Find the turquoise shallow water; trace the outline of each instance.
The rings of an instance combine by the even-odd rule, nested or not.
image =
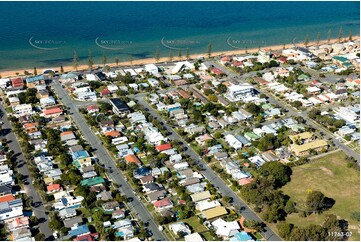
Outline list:
[[[289,43],[294,40],[301,41],[308,35],[310,40],[315,39],[319,31],[322,39],[326,39],[330,29],[332,37],[337,37],[341,26],[345,37],[351,30],[354,35],[359,35],[360,21],[359,2],[10,2],[0,2],[0,70],[19,68],[25,68],[66,65],[71,64],[73,52],[77,51],[81,63],[85,63],[90,49],[96,62],[101,62],[101,57],[104,53],[110,62],[114,62],[114,57],[119,57],[123,60],[128,60],[130,55],[134,59],[153,57],[158,47],[162,56],[168,56],[171,48],[176,57],[180,48],[184,56],[187,48],[193,53],[201,53],[206,51],[209,41],[213,46],[213,51],[230,50],[234,48],[249,48],[268,45]]]

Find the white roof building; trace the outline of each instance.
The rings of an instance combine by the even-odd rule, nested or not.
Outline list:
[[[229,134],[225,136],[225,141],[232,147],[237,150],[242,148],[242,143],[237,139],[236,139],[234,135],[230,134]]]
[[[148,72],[152,74],[158,73],[158,67],[154,64],[148,64],[144,66],[146,72]]]
[[[214,200],[212,201],[208,200],[204,200],[199,202],[196,204],[196,209],[200,211],[204,211],[218,206],[220,206],[222,205],[218,202],[220,201]]]
[[[191,233],[193,234],[186,235],[184,238],[186,242],[197,242],[204,241],[200,235],[199,233]]]
[[[99,80],[98,76],[97,76],[93,74],[86,74],[85,77],[86,80],[91,81],[99,81]]]
[[[228,238],[239,232],[240,228],[240,225],[236,222],[238,221],[227,222],[224,220],[220,218],[211,223],[216,230],[216,234],[219,236],[224,237],[228,237]]]
[[[171,223],[173,224],[169,225],[170,230],[172,230],[174,234],[177,234],[178,232],[182,232],[186,234],[187,235],[191,233],[191,232],[187,225],[182,222],[178,222],[174,223]]]
[[[195,68],[194,64],[187,61],[184,61],[176,63],[175,67],[173,68],[171,73],[174,74],[178,73],[184,70],[195,70]]]

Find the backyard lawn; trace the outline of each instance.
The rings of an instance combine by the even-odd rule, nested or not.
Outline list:
[[[285,194],[289,195],[293,201],[297,203],[297,207],[302,209],[306,199],[307,193],[313,190],[321,191],[326,196],[335,200],[335,203],[332,208],[319,215],[315,214],[302,218],[297,214],[292,214],[287,217],[286,221],[294,224],[298,226],[306,226],[309,224],[321,224],[324,220],[326,214],[334,214],[348,221],[349,225],[349,229],[352,233],[351,240],[359,240],[360,236],[359,231],[359,223],[351,218],[351,213],[360,211],[360,179],[359,172],[352,168],[348,168],[345,160],[346,156],[342,151],[320,158],[320,159],[301,166],[292,168],[293,172],[291,179],[291,182],[282,188]]]
[[[194,216],[187,219],[184,219],[181,221],[189,225],[192,231],[192,232],[196,232],[201,233],[209,230],[206,227],[200,223],[197,216]]]

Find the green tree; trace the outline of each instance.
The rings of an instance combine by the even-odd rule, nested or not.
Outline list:
[[[212,53],[212,44],[210,41],[207,47],[207,50],[208,58],[210,58]]]
[[[346,124],[345,120],[341,119],[334,121],[333,125],[337,128],[340,128]]]
[[[303,106],[301,105],[303,105],[301,101],[295,100],[297,101],[292,102],[291,105],[296,108],[298,109],[299,108]]]
[[[276,206],[275,205],[271,205],[273,206],[268,207],[264,213],[262,217],[266,222],[274,223],[280,220],[282,220],[284,219],[286,215],[284,211]]]
[[[88,53],[88,66],[91,71],[92,69],[92,68],[94,64],[94,63],[91,50],[89,50]]]
[[[42,233],[37,233],[34,237],[36,241],[45,241],[45,239],[46,239],[44,234]]]
[[[290,237],[292,233],[292,231],[294,227],[294,225],[292,224],[287,223],[283,221],[282,221],[280,222],[279,222],[277,226],[279,235],[283,238],[287,240],[290,240]]]
[[[208,96],[208,100],[212,102],[216,102],[214,103],[218,102],[218,100],[217,96],[213,94],[209,94]]]
[[[115,59],[116,66],[119,66],[120,59],[121,58],[117,57]]]
[[[58,214],[53,214],[51,217],[51,221],[49,222],[49,226],[52,230],[59,231],[64,227],[63,222],[62,224],[60,217],[56,215]]]
[[[220,83],[222,84],[219,84],[216,88],[217,91],[221,94],[223,94],[227,92],[227,88],[224,84]]]
[[[245,105],[245,109],[249,112],[253,114],[255,116],[257,116],[261,111],[262,113],[262,109],[257,105],[253,103],[248,103]]]
[[[244,226],[247,228],[255,230],[259,232],[262,232],[263,231],[263,227],[264,227],[262,223],[258,221],[254,220],[247,220],[244,222]]]
[[[189,59],[190,57],[190,50],[188,47],[186,50],[186,59]]]
[[[222,133],[218,131],[214,133],[214,138],[216,139],[220,139],[222,137]]]
[[[76,71],[78,70],[79,60],[78,55],[76,51],[74,51],[73,58],[73,66]]]
[[[178,57],[181,58],[182,58],[182,50],[180,48],[178,52]]]
[[[323,193],[319,191],[311,191],[307,196],[306,203],[307,209],[311,211],[312,212],[321,212],[324,208],[326,204],[325,201],[325,197]]]
[[[288,182],[290,181],[290,178],[292,174],[292,170],[289,167],[278,162],[268,162],[261,166],[259,170],[259,174],[263,177],[265,177],[273,184],[275,188],[278,188],[283,186]]]

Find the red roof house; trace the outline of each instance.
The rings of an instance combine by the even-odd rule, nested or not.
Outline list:
[[[12,84],[13,87],[22,87],[24,85],[23,81],[19,76],[18,78],[14,78],[10,80]]]
[[[160,209],[170,208],[174,206],[173,205],[172,201],[168,198],[165,198],[154,202],[153,205],[154,203],[155,208]]]
[[[238,180],[239,185],[245,185],[250,183],[254,180],[251,178],[243,178]]]
[[[221,58],[221,61],[230,61],[231,59],[227,56],[225,56]]]
[[[172,147],[172,145],[170,144],[164,144],[156,146],[156,150],[159,152],[160,152],[171,149]]]
[[[102,96],[110,95],[112,93],[107,89],[103,89],[100,93],[101,97]]]
[[[48,186],[47,187],[47,191],[51,193],[54,192],[60,191],[61,187],[60,188],[60,184],[52,184]]]
[[[232,64],[232,66],[234,66],[238,67],[243,66],[243,62],[239,61],[233,61]]]
[[[9,195],[1,196],[0,199],[0,203],[5,202],[9,202],[15,200],[14,196],[11,194],[7,194]]]
[[[224,74],[223,71],[217,68],[213,68],[211,69],[211,73],[212,73],[216,75],[220,75]]]
[[[128,163],[134,163],[138,165],[141,165],[141,161],[134,155],[128,155],[124,157],[125,161]]]
[[[104,133],[105,136],[109,136],[115,138],[122,136],[120,135],[122,134],[118,131],[114,130],[110,131]]]
[[[279,62],[282,63],[286,63],[287,62],[287,58],[283,57],[278,58]]]
[[[90,113],[99,112],[99,107],[96,105],[88,105],[87,107],[87,111]]]
[[[76,237],[73,241],[93,241],[93,237],[89,234],[85,234],[87,235],[81,235]]]
[[[63,112],[62,108],[58,107],[54,107],[54,108],[45,109],[43,110],[43,114],[46,116],[58,116],[63,113]]]
[[[190,95],[184,90],[179,90],[178,92],[183,98],[188,99],[190,98]]]

